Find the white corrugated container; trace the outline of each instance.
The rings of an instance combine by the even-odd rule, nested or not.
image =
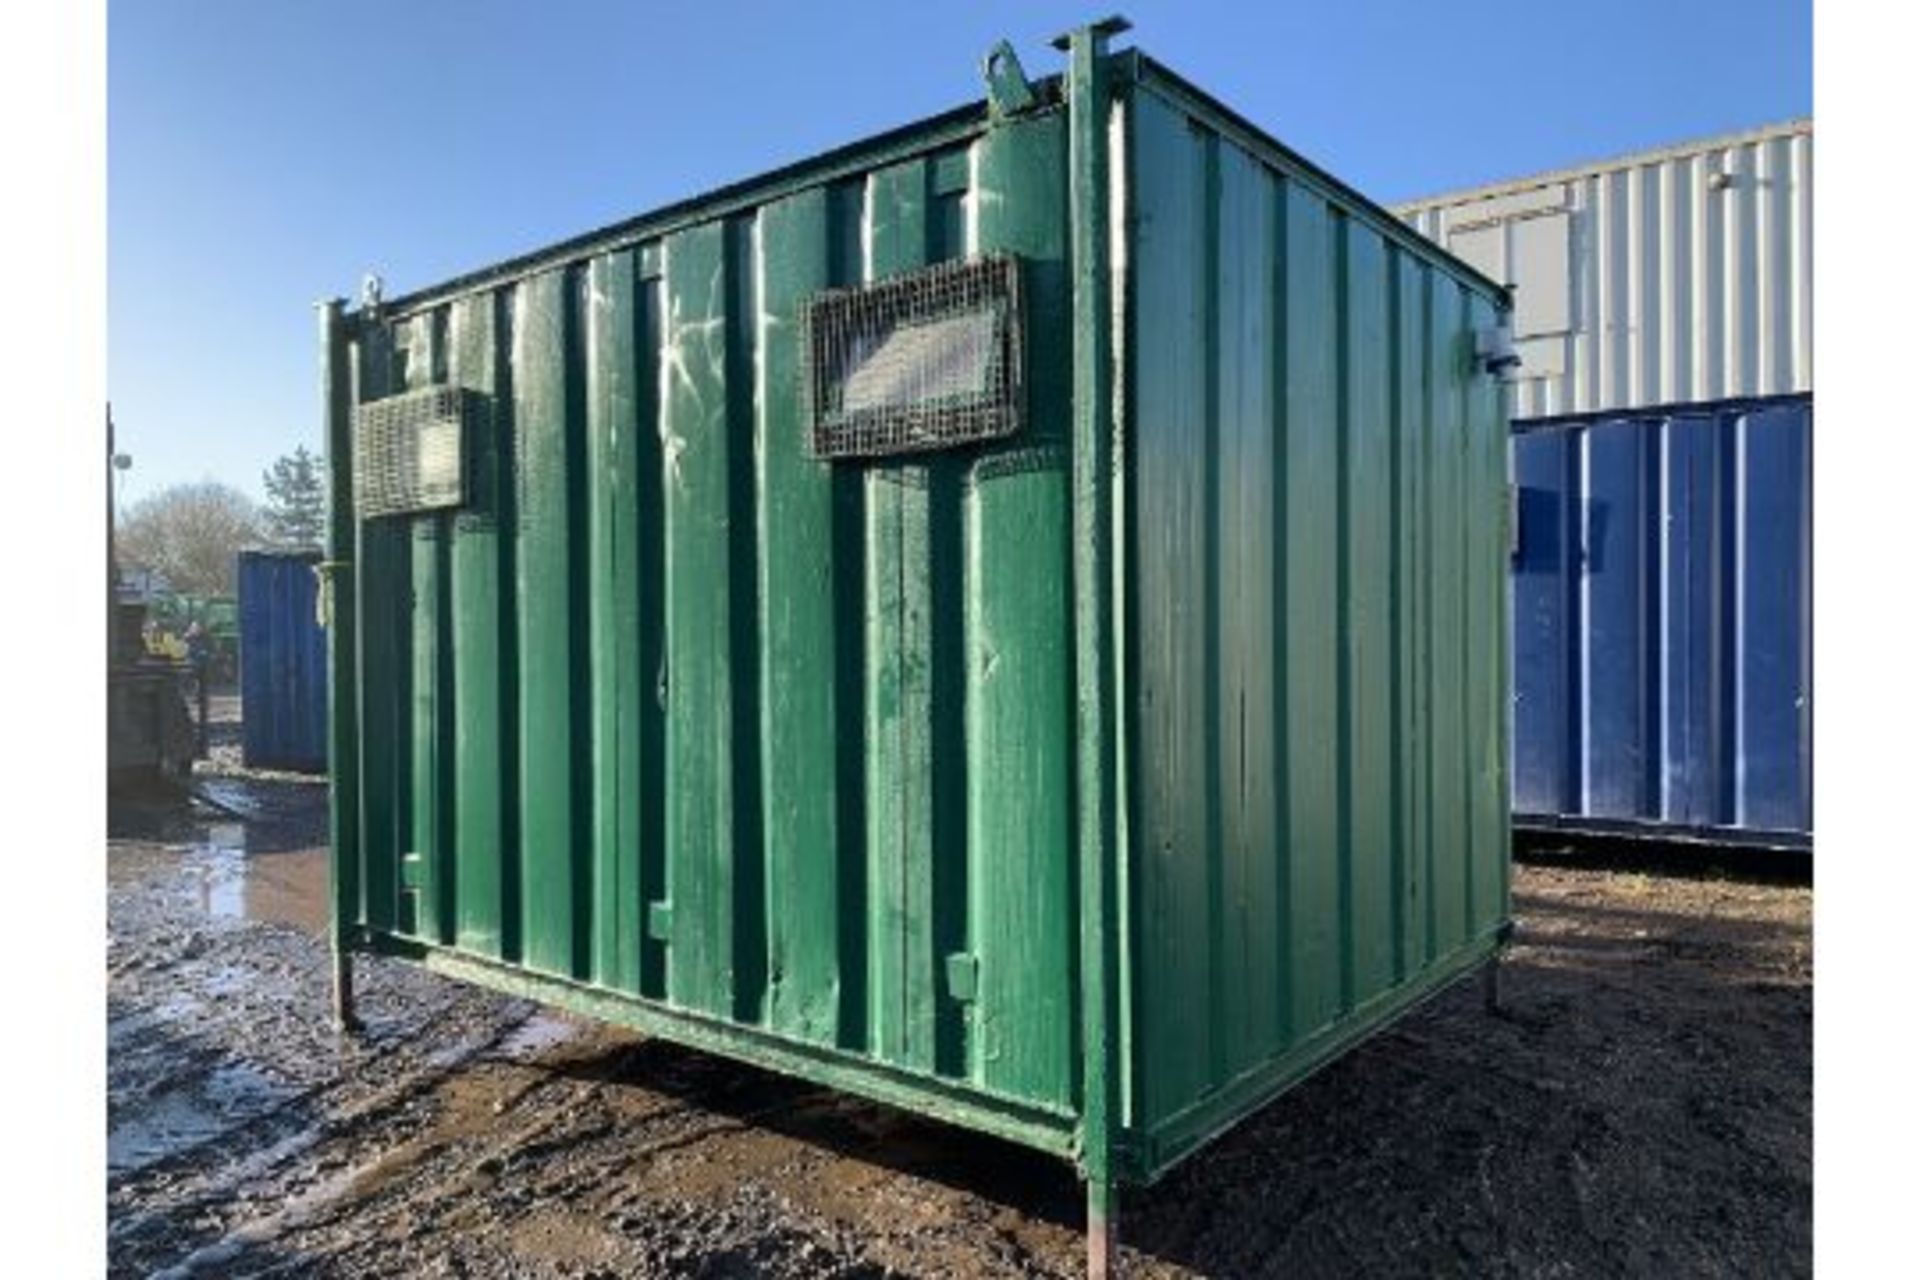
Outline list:
[[[1515,289],[1514,338],[1521,361],[1512,408],[1516,419],[1812,391],[1813,122],[1801,120],[1402,204],[1394,211],[1437,243]]]

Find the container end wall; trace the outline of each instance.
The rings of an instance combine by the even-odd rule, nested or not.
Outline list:
[[[1133,95],[1131,292],[1129,701],[1135,1121],[1143,1171],[1152,1174],[1397,1009],[1486,956],[1508,917],[1505,630],[1506,428],[1500,385],[1475,359],[1475,335],[1501,321],[1499,295],[1214,121],[1144,88]]]

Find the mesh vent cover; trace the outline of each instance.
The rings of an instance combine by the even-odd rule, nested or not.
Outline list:
[[[460,506],[466,499],[465,441],[471,419],[485,412],[485,399],[470,389],[438,386],[362,404],[356,407],[353,475],[355,508],[361,518],[426,511]]]
[[[995,255],[943,264],[867,286],[826,292],[811,300],[806,313],[811,447],[815,456],[830,458],[910,453],[1005,437],[1018,432],[1023,415],[1024,352],[1019,262],[1010,255]]]

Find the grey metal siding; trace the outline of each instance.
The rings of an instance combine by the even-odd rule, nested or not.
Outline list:
[[[1425,235],[1516,289],[1516,339],[1524,362],[1514,387],[1513,414],[1518,419],[1812,391],[1813,137],[1811,121],[1799,121],[1737,135],[1694,142],[1612,161],[1404,204],[1395,211]]]

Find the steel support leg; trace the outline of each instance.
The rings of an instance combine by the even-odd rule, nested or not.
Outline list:
[[[336,942],[332,950],[333,964],[333,1012],[335,1028],[339,1033],[346,1034],[359,1030],[359,1024],[354,1005],[352,951]]]
[[[197,711],[197,758],[205,759],[209,757],[210,736],[209,732],[210,704],[208,685],[207,668],[203,666],[197,669],[195,678]]]
[[[1118,1191],[1110,1181],[1094,1177],[1087,1182],[1087,1280],[1107,1280],[1118,1273]]]
[[[1480,980],[1484,1010],[1488,1015],[1498,1016],[1504,1013],[1501,986],[1501,961],[1504,948],[1494,952],[1482,966]]]

